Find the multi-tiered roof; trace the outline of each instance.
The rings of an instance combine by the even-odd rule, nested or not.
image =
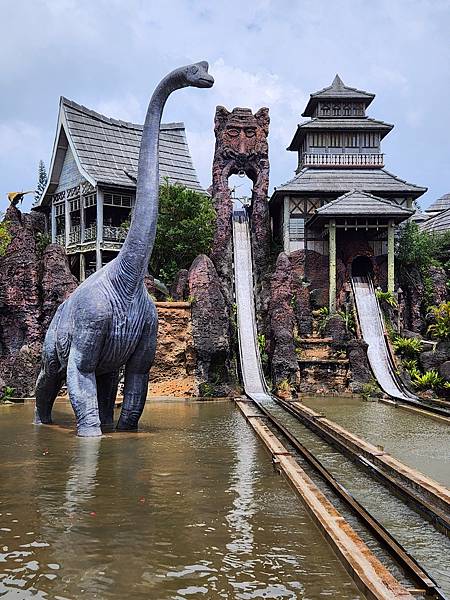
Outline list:
[[[387,198],[396,198],[404,196],[414,199],[423,194],[427,189],[402,180],[384,169],[384,156],[381,151],[381,141],[392,129],[394,125],[366,116],[366,110],[374,98],[374,94],[346,86],[337,74],[331,85],[311,95],[303,115],[311,118],[299,124],[290,145],[287,149],[298,153],[298,167],[294,178],[277,188],[272,198],[273,202],[286,194],[308,193],[329,194],[337,193],[341,194],[354,190],[360,190]]]

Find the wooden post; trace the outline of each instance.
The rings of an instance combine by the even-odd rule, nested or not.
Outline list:
[[[335,219],[330,219],[329,224],[329,307],[330,313],[336,312],[336,223]]]
[[[289,231],[290,209],[290,205],[289,196],[285,196],[283,206],[283,248],[285,253],[289,255],[290,249],[290,235]]]
[[[54,202],[52,198],[51,211],[51,242],[52,244],[56,243],[56,212]]]
[[[84,281],[86,277],[86,266],[85,255],[82,251],[80,254],[80,271],[79,275],[80,283]]]
[[[395,229],[394,222],[391,218],[388,222],[388,280],[387,291],[393,293],[394,291],[395,282],[394,263],[394,239]]]
[[[82,193],[82,187],[80,184],[80,243],[84,243],[85,239],[85,214],[84,197]]]
[[[97,187],[97,224],[96,247],[96,270],[99,270],[102,266],[102,249],[101,251],[103,240],[103,192]]]
[[[65,204],[65,246],[66,250],[69,245],[70,239],[70,225],[71,227],[70,218],[70,203],[67,197],[67,191],[65,194],[64,206]]]

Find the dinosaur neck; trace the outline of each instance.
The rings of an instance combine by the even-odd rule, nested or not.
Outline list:
[[[178,71],[174,71],[163,79],[155,90],[150,101],[144,125],[139,156],[137,182],[136,198],[131,225],[124,243],[115,262],[114,279],[119,282],[123,293],[130,298],[142,283],[147,270],[155,239],[157,223],[159,198],[159,163],[158,158],[160,125],[163,110],[168,97],[173,91],[185,86]]]

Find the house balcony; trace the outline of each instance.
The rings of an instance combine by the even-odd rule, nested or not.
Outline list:
[[[103,226],[103,240],[108,241],[123,242],[127,235],[127,231],[123,227],[109,226]]]
[[[368,168],[382,168],[384,165],[384,155],[380,153],[352,154],[307,154],[303,154],[300,167],[325,167]]]
[[[80,243],[81,239],[81,228],[79,225],[71,228],[69,234],[69,245]]]
[[[97,228],[96,224],[86,228],[85,231],[84,240],[85,242],[92,241],[96,240],[97,234]]]
[[[64,233],[62,234],[56,235],[55,242],[60,245],[63,246],[65,246],[65,235]]]

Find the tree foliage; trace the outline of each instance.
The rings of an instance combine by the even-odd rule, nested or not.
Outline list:
[[[48,178],[46,169],[44,161],[40,159],[38,169],[38,181],[36,189],[35,197],[35,203],[39,202],[47,184]]]
[[[155,244],[149,266],[151,274],[167,283],[172,282],[177,272],[183,268],[189,268],[195,257],[203,253],[209,253],[214,235],[216,214],[210,198],[202,194],[178,185],[172,185],[167,182],[160,187],[160,199],[158,223]]]
[[[3,220],[0,224],[0,257],[4,256],[8,247],[8,246],[11,241],[11,236],[8,230],[8,222]],[[3,216],[0,212],[0,220]]]

